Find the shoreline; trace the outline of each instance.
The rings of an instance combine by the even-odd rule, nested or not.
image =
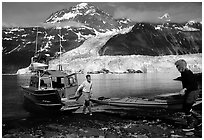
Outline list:
[[[95,75],[100,74],[147,74],[149,73],[137,72],[133,73],[123,72],[119,73],[117,72],[103,73],[92,72],[90,73],[88,72],[87,74],[91,74]],[[33,73],[20,74],[16,74],[18,73],[14,74],[16,73],[12,74],[2,74],[2,76],[11,76],[9,75],[14,76],[19,76],[17,75],[21,76],[26,75],[30,75]],[[171,72],[167,72],[169,71],[165,72],[148,72],[152,74],[153,73],[171,73]],[[192,72],[195,74],[202,74],[202,70],[201,72]],[[78,74],[85,74],[87,73],[75,73]],[[172,72],[172,74],[173,73],[175,72]]]
[[[142,113],[138,111],[135,114],[131,113],[125,113],[118,110],[118,112],[102,111],[98,108],[96,106],[92,116],[81,114],[82,110],[81,108],[74,113],[61,115],[44,116],[31,116],[24,118],[18,120],[8,121],[3,120],[2,129],[2,134],[3,138],[202,138],[202,127],[196,127],[196,130],[192,133],[184,133],[181,128],[186,125],[185,121],[182,117],[182,113],[179,112],[175,113],[170,113],[154,112],[154,115],[149,114],[145,111]],[[158,116],[160,113],[163,115]]]

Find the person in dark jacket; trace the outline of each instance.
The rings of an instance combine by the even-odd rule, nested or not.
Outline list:
[[[192,121],[192,116],[196,116],[194,117],[198,118],[198,114],[194,111],[192,111],[192,106],[195,102],[198,96],[199,92],[196,90],[198,90],[198,86],[196,78],[193,73],[192,71],[187,68],[187,64],[185,60],[181,59],[177,61],[176,60],[175,64],[178,70],[181,74],[181,79],[183,88],[180,92],[180,94],[184,96],[184,100],[183,109],[185,113],[187,121],[188,128],[182,130],[185,131],[190,131],[194,130],[194,127]]]

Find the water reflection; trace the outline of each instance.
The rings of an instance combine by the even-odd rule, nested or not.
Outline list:
[[[136,96],[148,97],[153,96],[159,94],[171,92],[176,92],[180,90],[181,88],[181,82],[173,80],[175,78],[179,76],[179,74],[175,73],[150,73],[142,74],[144,73],[140,74],[108,74],[92,75],[93,87],[93,91],[95,96],[115,97]],[[85,75],[78,75],[79,83],[79,84],[85,79]]]

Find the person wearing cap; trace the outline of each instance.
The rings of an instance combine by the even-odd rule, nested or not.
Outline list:
[[[187,62],[183,59],[181,59],[175,62],[176,67],[181,74],[181,79],[183,88],[180,92],[180,94],[184,97],[183,110],[185,112],[185,116],[187,121],[187,128],[183,129],[183,131],[193,131],[194,129],[194,125],[192,121],[192,118],[193,116],[197,118],[198,120],[198,113],[197,113],[194,111],[192,111],[192,106],[195,102],[198,96],[198,93],[200,92],[197,92],[198,88],[197,80],[192,71],[187,68]]]
[[[92,84],[91,77],[90,75],[86,75],[86,79],[78,88],[75,94],[76,94],[76,95],[82,91],[82,94],[80,95],[79,95],[78,99],[81,95],[83,95],[85,99],[85,101],[83,107],[83,113],[86,114],[86,108],[88,108],[89,114],[92,115],[91,107],[91,103],[90,99],[92,95]]]

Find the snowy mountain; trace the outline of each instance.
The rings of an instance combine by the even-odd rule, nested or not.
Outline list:
[[[111,58],[116,59],[111,56],[117,57],[127,55],[149,55],[153,56],[170,55],[180,55],[187,54],[202,53],[202,23],[191,21],[179,24],[170,22],[160,23],[134,23],[128,19],[115,19],[110,15],[95,6],[86,3],[82,3],[67,9],[62,9],[50,15],[45,21],[45,27],[27,27],[3,28],[2,33],[2,57],[3,73],[14,73],[19,69],[29,66],[30,62],[30,58],[34,55],[37,41],[37,45],[39,56],[39,60],[47,56],[50,56],[51,62],[50,60],[51,67],[56,66],[59,61],[58,56],[59,56],[60,40],[59,36],[61,36],[62,50],[63,54],[62,57],[65,67],[70,66],[72,62],[75,63],[78,61],[85,63],[80,60],[91,60],[91,58],[96,58],[109,55]],[[119,60],[114,62],[120,62]],[[91,61],[89,64],[92,65]],[[94,65],[95,61],[93,61]]]
[[[163,21],[169,21],[167,22],[171,21],[170,15],[167,13],[166,12],[163,16],[157,17]]]
[[[174,55],[155,56],[143,55],[124,55],[106,56],[108,55],[100,56],[100,50],[106,43],[110,39],[114,36],[118,34],[124,35],[130,33],[132,30],[132,28],[128,28],[122,30],[118,32],[113,32],[101,33],[96,36],[93,36],[86,40],[81,46],[77,48],[62,54],[61,59],[59,58],[54,59],[49,62],[49,69],[58,69],[58,65],[61,63],[63,70],[68,73],[74,72],[81,73],[92,73],[90,74],[97,73],[95,74],[102,73],[136,73],[164,72],[177,72],[176,68],[174,64],[175,61],[182,58],[186,60],[188,64],[188,68],[195,72],[199,73],[202,72],[202,54],[198,53],[198,54]],[[26,69],[21,69],[16,73],[20,74],[24,74],[29,71],[27,67]]]
[[[120,32],[111,32],[97,35],[88,39],[79,47],[63,54],[61,58],[63,69],[68,72],[89,73],[110,73],[149,72],[177,72],[177,71],[174,65],[175,61],[182,58],[186,60],[190,69],[194,72],[202,72],[202,36],[201,31],[187,31],[179,30],[173,26],[168,28],[164,26],[164,27],[159,30],[155,29],[158,26],[146,23],[137,23],[134,27],[121,30]],[[57,66],[60,62],[59,58],[50,61],[49,66],[50,69],[57,69]],[[182,24],[181,27],[186,24]]]
[[[109,30],[118,29],[122,28],[127,27],[132,23],[130,19],[125,19],[117,20],[113,18],[113,17],[102,10],[90,4],[86,3],[81,3],[68,9],[63,9],[54,13],[47,19],[46,19],[45,23],[49,24],[58,25],[63,25],[63,27],[65,27],[71,23],[69,22],[75,22],[79,25],[83,27],[87,27],[92,28],[99,32],[105,32]]]
[[[102,33],[119,30],[129,27],[133,24],[131,20],[127,19],[115,19],[111,16],[98,8],[92,5],[86,3],[82,3],[67,9],[63,9],[56,12],[46,19],[45,22],[44,27],[38,27],[38,33],[36,27],[25,27],[3,28],[2,37],[3,73],[13,72],[20,68],[30,65],[30,58],[34,55],[36,46],[36,36],[38,35],[37,42],[38,52],[41,53],[48,54],[53,58],[57,57],[59,53],[59,49],[60,45],[59,40],[59,26],[61,29],[63,52],[69,51],[78,47],[86,40],[92,36]]]

